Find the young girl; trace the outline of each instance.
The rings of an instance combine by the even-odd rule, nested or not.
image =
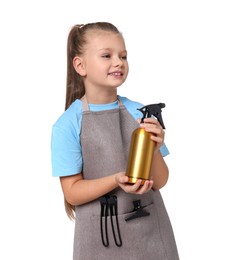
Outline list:
[[[64,196],[66,212],[70,218],[75,218],[75,226],[73,260],[80,260],[135,259],[174,260],[179,259],[173,232],[159,189],[166,184],[168,177],[168,168],[162,156],[169,154],[164,142],[164,132],[157,119],[147,117],[141,125],[137,119],[143,116],[137,108],[142,108],[142,104],[117,95],[117,88],[125,82],[128,72],[127,53],[123,36],[114,25],[104,22],[99,22],[82,25],[77,25],[72,28],[68,36],[67,61],[66,111],[62,114],[54,125],[52,131],[52,160],[53,176],[59,176]],[[152,133],[152,139],[156,142],[152,165],[152,179],[142,183],[140,179],[134,184],[128,184],[128,178],[125,174],[132,131],[139,126]]]

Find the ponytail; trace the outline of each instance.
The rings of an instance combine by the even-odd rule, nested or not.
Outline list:
[[[75,25],[71,30],[68,37],[67,46],[67,69],[66,90],[66,94],[65,111],[76,99],[80,99],[85,93],[85,91],[84,84],[82,78],[75,70],[73,64],[73,60],[76,55],[80,55],[81,54],[81,50],[80,37],[81,39],[80,32],[80,25]]]

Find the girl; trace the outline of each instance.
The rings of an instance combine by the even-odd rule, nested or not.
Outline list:
[[[157,260],[178,260],[178,254],[172,228],[159,189],[166,184],[168,177],[168,168],[162,156],[169,154],[164,142],[164,132],[157,119],[147,118],[140,127],[153,134],[151,138],[156,142],[152,165],[152,179],[147,181],[142,185],[142,180],[138,180],[135,184],[128,184],[128,178],[125,173],[131,136],[133,130],[139,126],[138,120],[143,115],[137,109],[144,105],[117,95],[117,88],[125,82],[128,72],[127,53],[123,36],[114,25],[104,22],[97,22],[84,25],[77,25],[72,28],[68,36],[67,61],[66,111],[62,114],[54,125],[52,131],[52,160],[53,176],[59,176],[64,196],[66,212],[70,218],[75,218],[75,226],[73,260],[129,259],[136,260],[152,259]]]

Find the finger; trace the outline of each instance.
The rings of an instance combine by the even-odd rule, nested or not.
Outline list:
[[[150,123],[144,123],[139,125],[141,126],[139,127],[143,128],[147,131],[154,131],[152,130],[160,132],[164,132],[164,130],[160,124]]]
[[[149,132],[153,133],[157,135],[164,136],[165,132],[161,127],[160,127],[149,125],[150,126],[146,126],[144,129],[148,132]]]
[[[141,179],[137,180],[137,182],[135,184],[128,186],[128,192],[134,193],[138,191],[137,190],[140,188],[142,181],[142,180]]]
[[[119,175],[118,182],[122,184],[123,184],[127,183],[129,179],[128,176],[124,175],[120,176]]]
[[[139,191],[138,192],[139,194],[143,194],[149,191],[149,189],[150,191],[153,185],[153,181],[151,180],[146,180],[142,186],[141,187]]]
[[[159,136],[152,134],[151,136],[151,140],[152,140],[157,143],[160,144],[162,144],[164,141],[164,136]]]
[[[161,126],[159,122],[156,118],[152,117],[148,118],[146,118],[142,121],[145,123],[154,124],[160,126]]]
[[[141,123],[141,119],[139,117],[137,120],[138,125],[139,124]]]

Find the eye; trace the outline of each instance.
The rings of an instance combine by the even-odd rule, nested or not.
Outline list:
[[[123,60],[127,60],[127,55],[125,55],[121,57]]]
[[[110,58],[110,54],[104,54],[103,53],[102,58],[106,58],[106,59]]]

